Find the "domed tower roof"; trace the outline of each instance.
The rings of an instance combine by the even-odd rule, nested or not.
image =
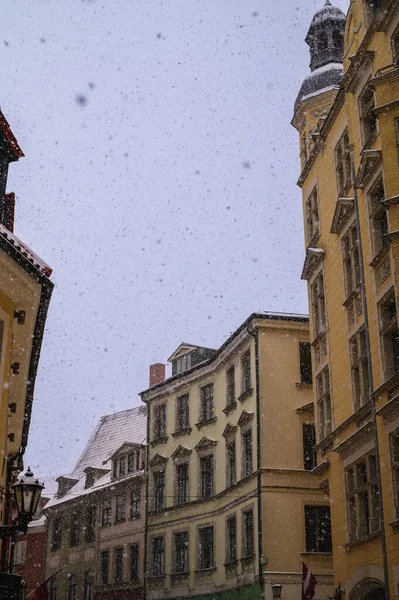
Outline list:
[[[310,50],[310,67],[311,73],[305,78],[295,103],[295,109],[304,97],[331,86],[336,85],[340,82],[343,76],[343,67],[344,35],[346,18],[344,13],[337,7],[331,5],[330,1],[326,0],[324,7],[316,12],[313,18],[308,32],[305,41],[309,46]]]

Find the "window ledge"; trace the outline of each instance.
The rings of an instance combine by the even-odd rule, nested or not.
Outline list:
[[[307,389],[311,389],[312,387],[312,383],[297,382],[295,385],[296,387],[300,389],[302,388]]]
[[[131,521],[137,520],[140,519],[141,515],[140,513],[137,513],[133,515],[128,519]]]
[[[352,548],[356,547],[371,540],[375,538],[380,537],[381,533],[380,529],[379,531],[369,534],[358,539],[347,543],[344,546],[348,552],[350,552]]]
[[[388,524],[392,527],[394,534],[399,533],[399,519],[396,520]]]
[[[236,409],[237,405],[237,403],[236,401],[228,405],[223,409],[223,413],[227,415],[233,410]]]
[[[329,557],[332,556],[332,551],[326,552],[321,552],[317,551],[313,552],[309,551],[306,551],[301,553],[301,556],[325,556]]]
[[[160,438],[154,439],[150,442],[151,447],[153,447],[158,444],[165,443],[168,441],[168,436],[165,436]]]
[[[196,424],[197,429],[199,430],[204,427],[208,425],[213,424],[217,421],[217,417],[213,417],[213,418],[206,420],[200,422]]]
[[[388,240],[383,246],[380,251],[376,254],[369,264],[369,266],[373,268],[377,266],[382,260],[384,258],[389,254],[390,244],[389,246]]]
[[[250,388],[246,390],[238,397],[238,399],[240,402],[244,402],[247,398],[251,397],[253,393],[253,388]]]
[[[190,573],[190,571],[184,571],[186,572],[171,573],[171,578],[172,580],[176,580],[185,579],[189,577]]]
[[[207,575],[212,573],[216,571],[217,568],[215,567],[210,567],[212,568],[202,569],[196,569],[195,571],[196,575]]]
[[[246,556],[241,557],[240,562],[243,564],[248,564],[255,560],[255,555],[253,552],[253,554]]]
[[[165,580],[166,579],[166,575],[160,575],[156,576],[152,575],[153,576],[147,576],[147,580],[151,582],[161,582]]]
[[[343,303],[343,306],[346,307],[355,299],[360,295],[361,291],[359,286],[356,286],[345,299]]]
[[[177,431],[176,430],[173,434],[172,432],[172,437],[174,437],[174,438],[190,434],[192,431],[192,427],[184,429]]]
[[[237,567],[239,561],[237,560],[239,559],[235,559],[223,564],[226,569],[231,569]]]

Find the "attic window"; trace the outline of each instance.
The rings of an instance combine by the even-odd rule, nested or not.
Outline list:
[[[189,353],[177,358],[176,363],[176,373],[179,374],[186,371],[187,370],[191,367],[191,354]]]

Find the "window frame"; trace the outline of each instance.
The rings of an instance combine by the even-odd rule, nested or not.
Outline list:
[[[112,525],[112,499],[111,497],[107,497],[102,499],[101,506],[101,526],[103,527]]]
[[[237,483],[237,448],[236,441],[235,437],[231,437],[226,439],[226,487],[229,488]],[[230,458],[234,457],[233,462]],[[232,447],[234,448],[232,452]]]
[[[306,243],[308,247],[316,243],[320,236],[320,216],[319,209],[318,190],[317,185],[314,185],[305,202],[305,217],[306,229],[305,227],[306,235]]]
[[[105,585],[109,583],[109,578],[110,556],[110,551],[108,550],[104,550],[100,552],[100,584]]]
[[[250,425],[241,431],[242,453],[242,478],[249,477],[253,472],[253,441],[252,428]]]
[[[226,544],[225,548],[226,552],[225,560],[227,565],[231,565],[237,563],[238,559],[237,528],[237,516],[235,513],[226,517]]]
[[[166,438],[167,430],[167,408],[166,403],[161,403],[154,406],[153,432],[153,436],[152,441],[155,442],[163,440]]]
[[[395,288],[391,287],[381,299],[378,303],[379,335],[381,352],[383,363],[385,381],[399,371],[399,334],[397,304],[395,292]],[[393,304],[395,307],[395,313],[391,312]],[[398,347],[394,348],[397,343]]]
[[[376,460],[374,451],[371,451],[356,460],[346,467],[344,471],[345,481],[345,492],[347,512],[347,526],[349,542],[355,542],[369,537],[380,532],[381,528],[381,524],[379,514],[378,489],[376,470],[372,465]]]
[[[378,120],[374,112],[373,112],[376,106],[375,96],[375,92],[369,84],[369,79],[363,87],[358,97],[358,112],[363,148],[369,145],[371,141],[378,133]]]
[[[311,422],[303,422],[302,425],[302,435],[303,457],[303,466],[304,470],[308,471],[312,471],[317,465],[316,438],[316,431],[315,424]]]
[[[182,506],[190,501],[190,477],[189,460],[182,462],[177,462],[175,466],[175,476],[176,480],[175,485],[175,506]],[[183,468],[186,472],[186,477],[180,477],[180,472]]]
[[[135,519],[140,518],[141,512],[141,488],[134,488],[131,490],[130,499],[131,500],[130,507],[130,517],[131,519]]]
[[[172,557],[173,563],[173,575],[185,575],[189,573],[189,529],[178,531],[173,532],[173,552]]]
[[[304,508],[305,528],[305,547],[307,553],[322,554],[331,554],[332,552],[331,514],[329,505],[317,505],[305,504]],[[323,521],[328,524],[328,529],[326,537],[321,537],[321,530],[323,527]]]
[[[300,382],[303,385],[312,385],[313,380],[312,369],[311,343],[307,341],[299,341],[298,345],[299,353],[299,360]]]
[[[205,524],[197,527],[197,571],[209,571],[215,569],[215,524]],[[204,542],[209,543],[210,556],[206,557],[204,554]],[[209,536],[209,540],[204,539],[204,533],[212,534]]]
[[[82,526],[81,517],[81,513],[77,511],[73,511],[70,518],[70,530],[69,543],[70,547],[75,547],[80,545],[81,541],[81,533]]]
[[[211,498],[215,493],[215,453],[208,453],[203,455],[199,456],[199,498],[204,499]],[[206,463],[208,463],[209,469],[205,469]]]
[[[349,140],[348,130],[346,127],[337,143],[334,150],[335,166],[337,189],[338,197],[345,197],[352,186],[351,167],[351,146]]]
[[[369,400],[369,389],[368,366],[366,348],[365,330],[362,325],[349,340],[349,350],[351,370],[352,392],[353,407],[355,412]]]
[[[115,523],[117,524],[122,523],[126,521],[126,502],[127,498],[126,496],[126,492],[118,493],[115,497]]]
[[[166,478],[165,469],[158,469],[153,472],[153,480],[154,502],[153,506],[154,508],[154,512],[158,512],[165,509],[166,503],[165,491],[166,485]]]
[[[249,347],[241,356],[241,394],[244,394],[252,389],[251,351]]]
[[[130,544],[129,549],[130,549],[129,558],[129,574],[130,582],[136,582],[140,581],[140,565],[139,560],[140,552],[139,543],[135,542],[135,543]]]
[[[247,507],[242,511],[242,558],[245,559],[253,558],[255,554],[255,531],[254,510],[253,506]]]
[[[61,548],[62,540],[62,524],[63,520],[61,516],[56,516],[53,521],[52,526],[51,551],[53,552],[57,551]]]
[[[200,387],[200,402],[199,423],[204,424],[210,422],[215,418],[214,403],[214,385],[212,381]]]
[[[233,407],[236,402],[235,369],[235,364],[229,366],[226,370],[226,408]]]
[[[152,577],[157,578],[165,578],[165,535],[159,535],[151,538],[151,569]],[[159,547],[155,547],[158,543]]]
[[[324,439],[333,431],[333,408],[332,404],[329,366],[327,365],[318,374],[316,378],[316,399],[318,422],[318,429],[319,441]]]
[[[389,435],[389,441],[390,457],[391,465],[392,481],[393,489],[394,505],[395,515],[396,519],[399,519],[399,427],[392,431]]]
[[[176,412],[175,433],[181,433],[190,430],[190,416],[189,397],[189,393],[179,395],[176,399]]]
[[[124,580],[123,575],[124,577],[124,550],[123,546],[119,546],[114,549],[114,583],[122,583]]]

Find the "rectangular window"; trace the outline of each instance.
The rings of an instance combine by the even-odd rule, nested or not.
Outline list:
[[[189,394],[185,394],[177,398],[176,403],[176,432],[182,432],[187,430],[190,428],[189,415]]]
[[[79,545],[80,541],[81,525],[81,517],[80,513],[72,513],[70,524],[70,546],[75,546]]]
[[[126,517],[126,496],[127,495],[123,494],[121,495],[117,495],[116,498],[116,523],[119,523],[125,521]]]
[[[306,552],[323,553],[328,553],[332,551],[331,533],[330,510],[329,506],[305,506],[305,524],[306,546]]]
[[[87,543],[94,541],[95,537],[96,526],[97,516],[97,507],[94,505],[92,505],[87,508],[86,513],[85,541]]]
[[[102,584],[107,584],[109,579],[109,551],[103,551],[100,555],[100,579]]]
[[[152,573],[154,577],[164,577],[165,549],[165,541],[163,536],[152,538]]]
[[[392,61],[395,68],[399,68],[399,27],[397,27],[391,39],[392,56],[393,60]]]
[[[154,417],[153,438],[154,441],[164,439],[166,436],[166,404],[161,404],[163,405],[158,405],[154,407]]]
[[[335,165],[337,185],[338,195],[340,197],[345,197],[346,194],[351,186],[351,165],[350,148],[348,132],[346,129],[335,148]]]
[[[135,465],[135,453],[133,452],[128,455],[128,473],[134,472],[136,468]],[[139,470],[139,463],[137,466],[137,470]]]
[[[236,444],[235,440],[231,440],[231,441],[227,443],[226,449],[227,457],[227,480],[226,484],[228,488],[236,483]]]
[[[254,528],[253,509],[243,512],[243,558],[253,556],[254,552]]]
[[[104,526],[111,525],[112,519],[112,515],[111,500],[112,499],[108,498],[102,501],[102,507],[101,522],[102,526]]]
[[[206,422],[212,420],[214,416],[213,393],[213,384],[211,383],[204,386],[200,388],[200,422]]]
[[[56,517],[53,521],[52,526],[52,536],[51,549],[52,551],[56,551],[60,549],[62,540],[62,520],[60,517]]]
[[[68,589],[67,596],[68,600],[76,600],[77,596],[77,575],[75,574],[69,574],[68,585]]]
[[[139,518],[140,516],[141,494],[141,490],[139,489],[133,489],[131,493],[131,518]]]
[[[357,410],[369,400],[369,385],[367,361],[366,350],[365,332],[362,328],[349,340],[350,348],[352,383],[352,389],[354,405],[354,410]]]
[[[175,559],[174,572],[177,574],[181,574],[189,572],[188,563],[189,558],[188,535],[188,531],[185,531],[174,534],[174,555]]]
[[[236,562],[237,558],[237,523],[236,516],[234,515],[227,519],[226,525],[227,527],[227,533],[226,556],[226,563],[228,564]]]
[[[380,176],[369,192],[368,197],[369,217],[373,251],[373,255],[377,256],[385,246],[389,243],[387,238],[388,230],[388,224],[387,211],[382,202],[385,198],[385,191],[382,176]]]
[[[123,548],[116,548],[115,551],[115,583],[119,583],[123,581]]]
[[[252,462],[252,431],[250,430],[245,431],[242,436],[243,446],[243,478],[251,474],[253,465]]]
[[[214,459],[213,455],[209,455],[200,458],[200,494],[201,498],[207,498],[212,496],[214,492]]]
[[[319,237],[320,233],[319,215],[318,200],[317,187],[315,186],[312,191],[306,202],[305,208],[306,216],[306,221],[307,245],[310,246],[316,242]]]
[[[308,342],[299,342],[300,371],[300,379],[302,384],[312,384],[312,373],[311,350],[311,344]]]
[[[399,370],[399,339],[397,313],[396,303],[394,289],[391,289],[378,304],[380,325],[380,341],[382,349],[385,376],[386,380]]]
[[[165,507],[165,471],[159,471],[154,473],[154,510],[157,511],[163,510]]]
[[[374,91],[367,83],[359,98],[358,107],[359,105],[359,114],[362,133],[363,141],[363,146],[367,145],[371,138],[377,131],[377,118],[374,112],[375,106],[375,98]]]
[[[205,527],[201,527],[199,530],[199,550],[198,554],[199,560],[199,569],[202,570],[210,569],[214,568],[214,530],[213,526],[209,526]]]
[[[311,470],[315,468],[317,464],[317,459],[315,447],[316,443],[315,425],[312,423],[302,423],[303,448],[304,470]]]
[[[324,281],[323,273],[320,273],[316,278],[311,287],[311,296],[313,319],[313,324],[314,338],[317,338],[321,334],[326,332],[326,313],[325,304]]]
[[[189,500],[189,464],[187,463],[176,465],[176,504],[181,505],[187,503]]]
[[[226,406],[231,406],[236,402],[235,393],[235,369],[232,365],[226,372]]]
[[[327,367],[317,376],[316,381],[317,409],[318,417],[319,438],[323,439],[331,433],[332,429],[332,412],[330,388],[329,368]]]
[[[56,577],[54,577],[54,578],[50,580],[49,591],[49,600],[58,600],[58,581]],[[92,600],[91,597],[90,599],[86,599],[88,600]]]
[[[119,461],[115,460],[113,462],[113,476],[115,479],[118,475],[118,462]]]
[[[137,582],[139,579],[139,544],[135,543],[130,546],[130,580],[133,582]]]
[[[242,379],[242,394],[251,389],[251,357],[249,349],[247,352],[245,352],[241,359]]]
[[[394,495],[394,501],[396,513],[396,519],[399,515],[399,428],[390,435],[390,444],[391,466],[393,483]]]
[[[347,299],[352,293],[352,292],[360,286],[360,268],[359,247],[357,235],[356,226],[352,225],[342,240],[342,249],[346,295]]]
[[[119,459],[119,476],[124,476],[126,473],[126,459],[127,458],[123,457]]]
[[[26,540],[24,541],[19,541],[15,543],[14,549],[14,553],[13,562],[14,566],[22,566],[25,564],[26,552],[26,548],[27,544]]]
[[[376,464],[375,455],[372,453],[358,460],[345,470],[348,521],[349,527],[349,537],[351,541],[355,541],[380,530],[380,523],[378,497],[378,491],[376,473]]]
[[[84,584],[83,596],[83,600],[93,600],[93,573],[89,571],[85,573]]]

